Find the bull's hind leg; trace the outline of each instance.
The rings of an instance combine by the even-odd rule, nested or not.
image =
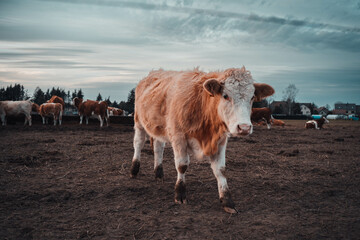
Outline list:
[[[179,138],[173,141],[172,140],[172,145],[174,152],[175,161],[175,165],[177,172],[177,179],[175,187],[175,203],[182,204],[182,203],[186,203],[186,192],[185,177],[185,173],[187,169],[190,162],[189,156],[187,150],[187,144],[186,140],[182,138]]]
[[[132,178],[136,177],[139,171],[140,165],[140,159],[141,151],[143,147],[144,146],[146,133],[142,126],[139,126],[139,124],[135,123],[135,127],[134,143],[133,141],[134,147],[134,155],[132,161],[131,171],[130,173]]]
[[[224,144],[219,144],[219,152],[215,155],[211,156],[211,167],[216,178],[217,179],[219,196],[222,206],[226,212],[231,213],[236,213],[235,205],[233,201],[232,200],[230,192],[227,183],[226,177],[224,176],[225,166],[225,159],[226,139]]]
[[[24,125],[28,124],[26,123],[29,122],[29,126],[33,125],[32,124],[31,115],[30,114],[26,114],[25,116],[25,120]]]
[[[57,116],[54,114],[53,116],[54,126],[56,126],[57,120]]]
[[[103,119],[101,115],[98,115],[98,118],[100,122],[100,127],[103,127]]]
[[[157,178],[162,179],[164,175],[163,170],[162,162],[163,160],[163,155],[165,144],[165,143],[155,139],[153,141],[154,160],[154,166],[155,178]]]
[[[5,114],[1,114],[2,127],[3,126],[7,125],[6,124],[6,118]]]

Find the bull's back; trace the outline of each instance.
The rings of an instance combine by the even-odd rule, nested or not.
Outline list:
[[[173,99],[175,94],[176,82],[181,78],[182,72],[173,72],[160,70],[151,72],[147,77],[140,81],[135,91],[135,116],[134,118],[136,123],[140,123],[146,130],[149,134],[157,136],[162,136],[166,135],[165,131],[167,123],[166,122],[166,116],[168,113],[168,107]]]
[[[30,115],[30,114],[32,107],[32,103],[29,101],[4,101],[3,104],[3,114],[10,115],[16,115],[23,114]]]

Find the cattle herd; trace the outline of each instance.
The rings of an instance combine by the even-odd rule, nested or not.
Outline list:
[[[32,125],[31,112],[37,112],[42,118],[43,124],[48,124],[48,118],[52,116],[54,125],[58,122],[61,126],[63,113],[65,108],[64,100],[60,97],[56,96],[52,96],[52,98],[45,103],[39,105],[28,100],[24,101],[0,101],[0,115],[3,127],[6,125],[6,116],[12,116],[25,115],[25,120],[24,125],[29,124],[30,127]],[[77,108],[80,118],[80,124],[82,124],[83,117],[85,116],[86,124],[88,124],[88,118],[93,117],[98,118],[100,122],[100,126],[102,127],[105,120],[108,126],[109,120],[109,116],[120,116],[124,114],[123,110],[113,107],[108,107],[108,104],[104,101],[98,101],[88,100],[84,101],[77,97],[73,99],[73,105]]]
[[[179,204],[186,203],[186,186],[185,174],[190,164],[190,154],[199,159],[208,159],[211,164],[211,168],[217,180],[219,197],[222,206],[225,211],[231,213],[237,213],[235,205],[231,198],[229,187],[225,175],[225,152],[229,136],[245,136],[253,133],[253,124],[265,124],[269,130],[272,125],[285,126],[285,122],[273,118],[269,108],[252,108],[252,104],[274,94],[274,89],[269,85],[261,83],[254,83],[251,73],[243,67],[214,72],[203,72],[197,69],[190,71],[166,71],[162,70],[152,71],[137,85],[135,95],[134,128],[134,153],[130,173],[131,177],[136,178],[140,168],[140,154],[147,136],[152,138],[153,144],[155,177],[160,179],[164,176],[162,164],[165,143],[170,143],[173,149],[177,176],[175,187],[175,202]],[[65,105],[63,99],[54,95],[48,102],[38,105],[29,101],[0,101],[0,113],[2,125],[6,125],[6,117],[21,114],[25,115],[25,123],[31,125],[31,111],[39,112],[45,125],[49,117],[53,117],[54,125],[61,124]],[[110,107],[103,101],[83,100],[79,98],[73,98],[73,105],[77,108],[81,125],[84,117],[87,125],[89,117],[95,117],[99,119],[101,128],[105,123],[109,125],[109,115],[123,115],[123,110]],[[312,120],[305,123],[305,128],[321,129],[324,123],[329,121],[325,118],[317,120]]]

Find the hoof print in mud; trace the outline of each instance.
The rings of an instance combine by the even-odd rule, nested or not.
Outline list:
[[[134,161],[132,162],[131,171],[131,177],[134,178],[136,177],[139,171],[140,166],[140,162],[138,161]]]
[[[237,213],[238,211],[236,210],[234,202],[232,200],[231,196],[229,192],[225,192],[223,197],[220,198],[220,203],[221,201],[222,206],[226,212],[233,214],[233,213]]]
[[[187,203],[186,198],[186,188],[185,183],[181,181],[182,182],[177,183],[175,187],[175,203],[180,204],[185,204]]]
[[[155,177],[156,179],[160,178],[158,179],[163,179],[164,176],[163,167],[161,163],[159,166],[158,165],[154,171],[155,173]]]

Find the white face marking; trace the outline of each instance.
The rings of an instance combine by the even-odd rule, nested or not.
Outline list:
[[[227,126],[229,130],[232,135],[236,136],[240,134],[239,129],[240,126],[248,126],[248,134],[252,134],[252,126],[250,118],[252,105],[255,88],[253,84],[253,80],[249,72],[240,70],[239,70],[234,74],[227,78],[224,83],[223,95],[220,101],[218,108],[218,112],[220,116]]]

